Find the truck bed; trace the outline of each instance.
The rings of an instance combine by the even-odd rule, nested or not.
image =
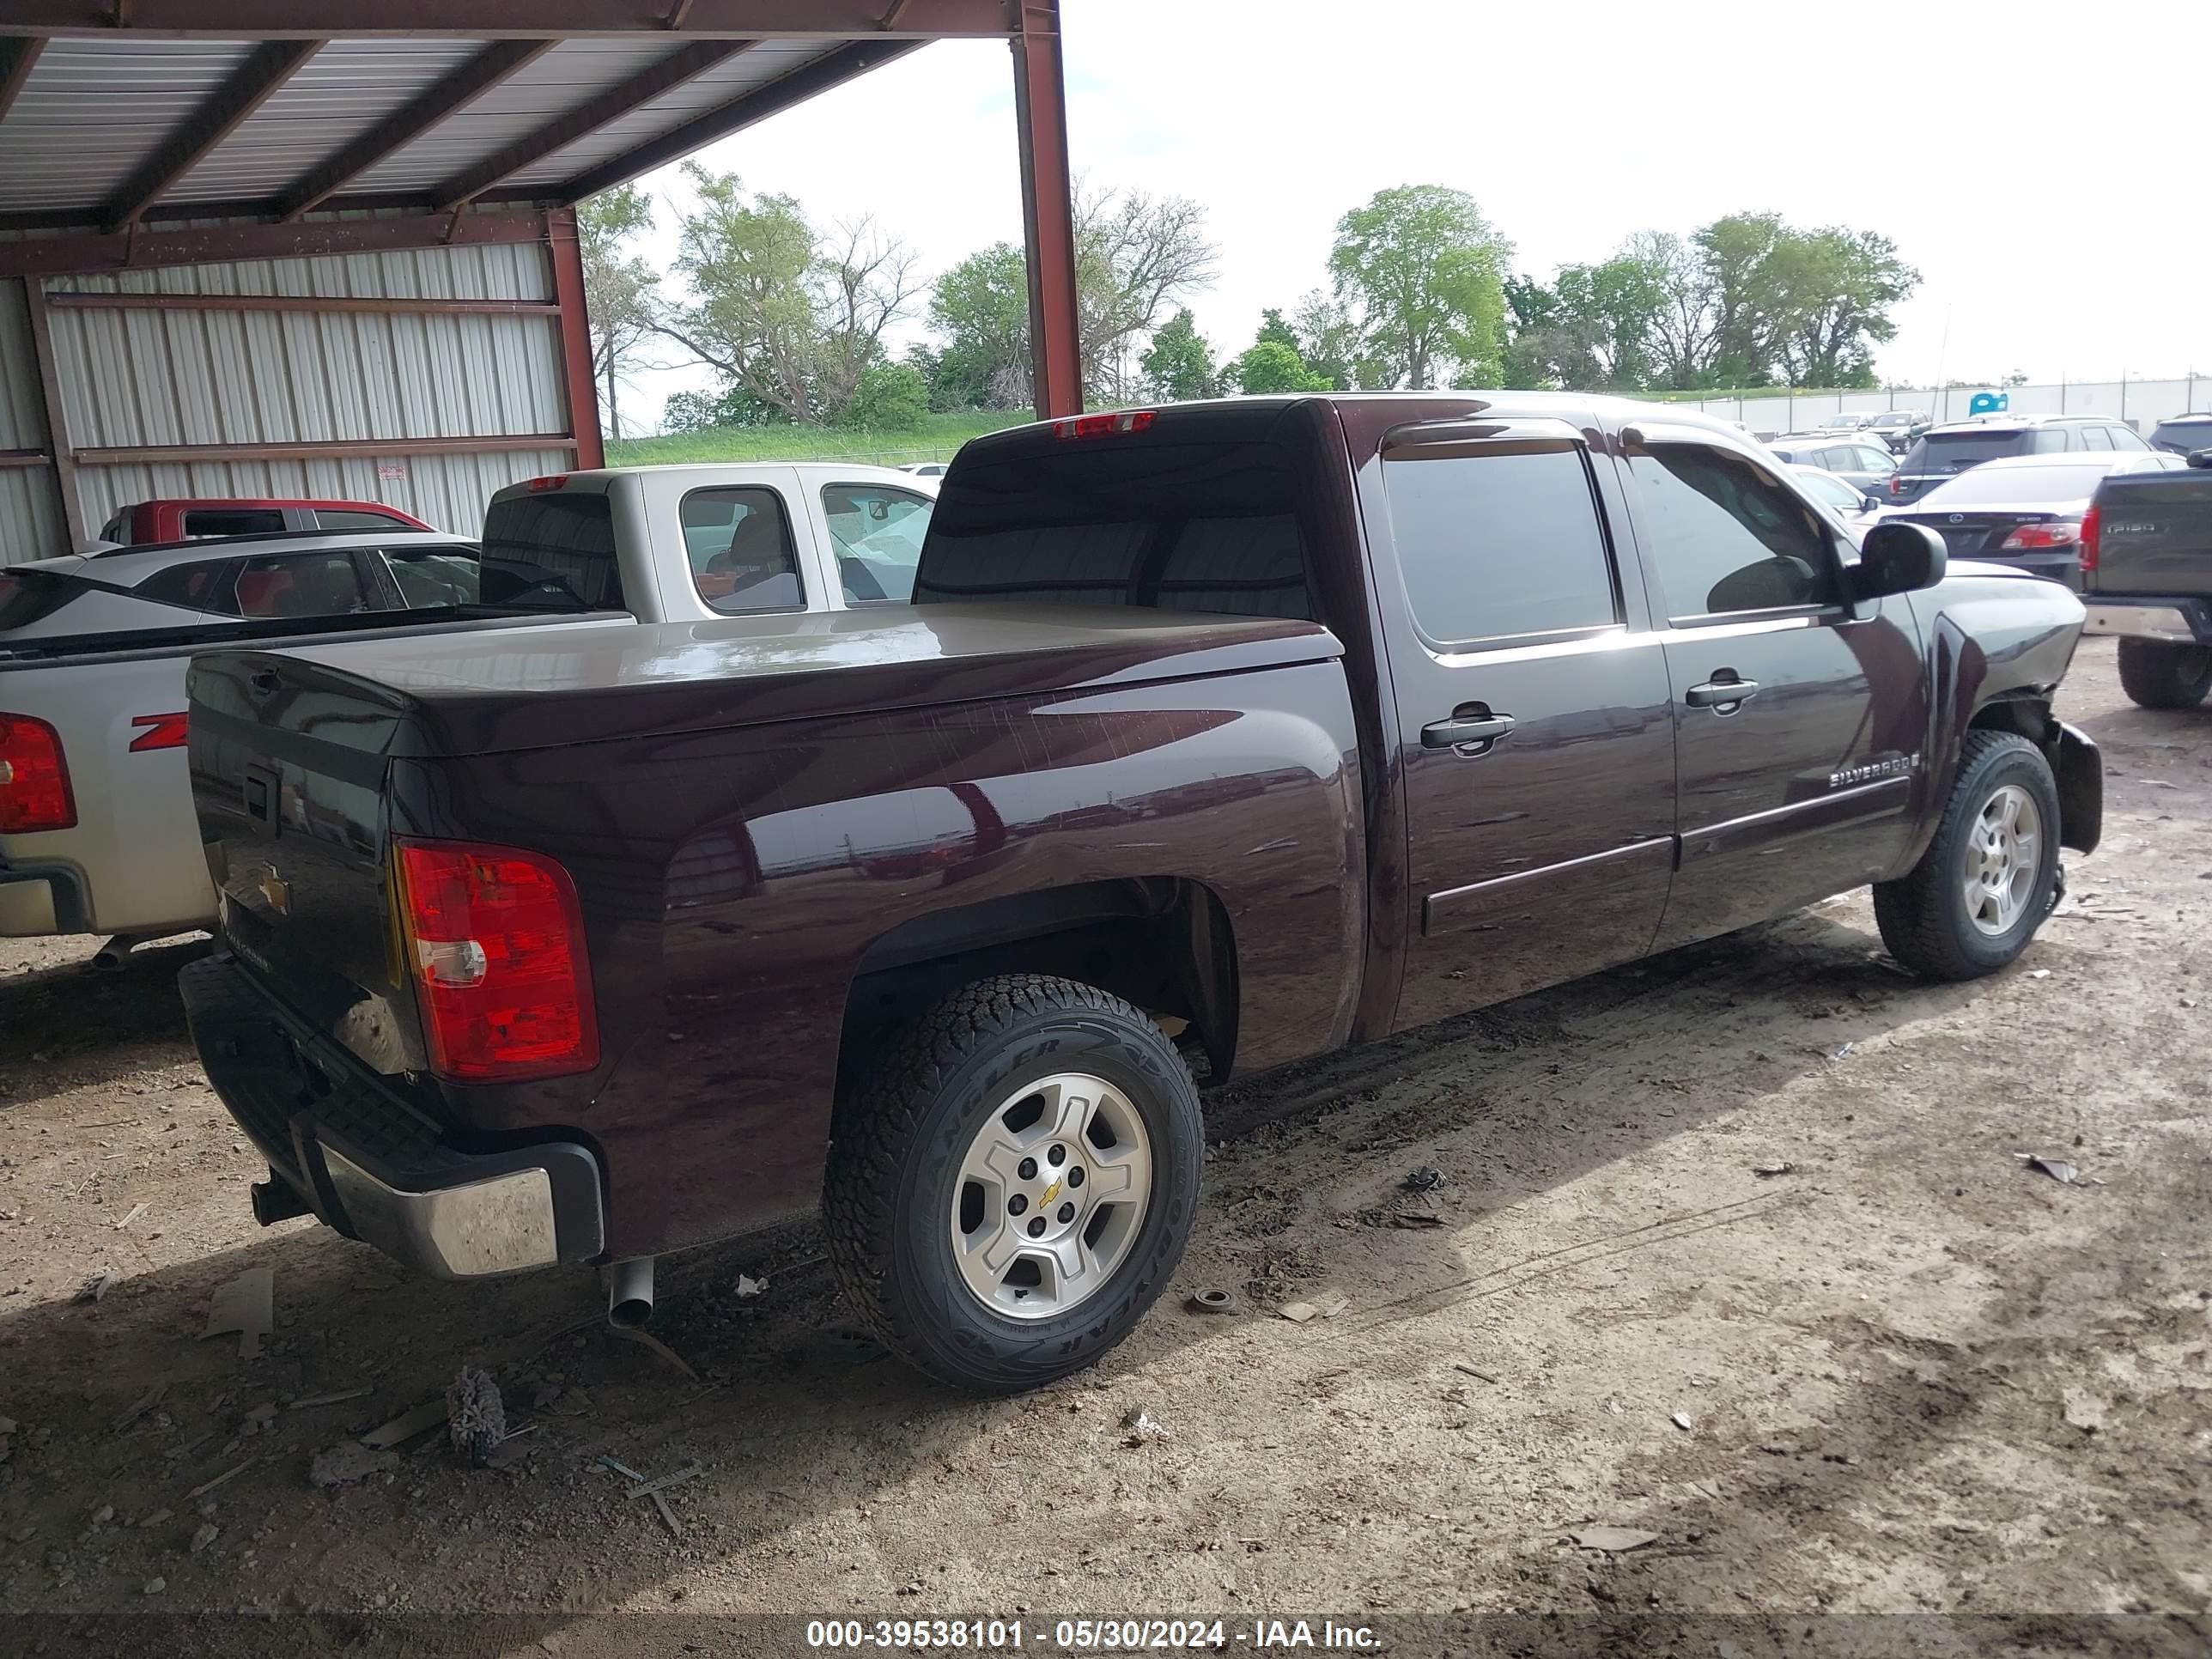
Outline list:
[[[2083,572],[2086,593],[2100,596],[2145,595],[2166,599],[2212,597],[2212,471],[2192,467],[2178,471],[2115,473],[2104,479],[2095,498],[2100,518],[2099,550],[2095,563]]]

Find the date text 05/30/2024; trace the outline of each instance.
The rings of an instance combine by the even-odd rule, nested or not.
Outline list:
[[[1379,1638],[1370,1626],[1302,1620],[1255,1620],[1233,1624],[1219,1619],[1082,1619],[1027,1621],[1018,1619],[810,1620],[805,1631],[808,1646],[825,1650],[939,1650],[1132,1652],[1158,1650],[1227,1650],[1233,1648],[1358,1651],[1375,1648]]]

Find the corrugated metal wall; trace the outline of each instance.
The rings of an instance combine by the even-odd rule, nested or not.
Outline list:
[[[45,449],[47,441],[38,373],[21,280],[0,279],[0,449]],[[0,467],[0,564],[66,550],[64,518],[52,471],[46,466]]]
[[[557,324],[550,314],[375,314],[80,308],[48,307],[69,432],[76,451],[154,445],[273,444],[352,440],[511,436],[569,431]],[[154,496],[303,495],[382,500],[445,530],[474,532],[489,495],[503,485],[574,464],[568,449],[411,455],[400,442],[388,456],[78,465],[84,525],[96,529],[118,505]],[[550,254],[542,245],[526,244],[236,263],[47,279],[47,293],[126,291],[361,298],[554,299]],[[43,446],[36,379],[20,284],[0,284],[0,347],[7,363],[0,404],[0,447]],[[17,560],[66,550],[50,471],[0,468],[0,556]],[[5,422],[27,414],[31,436],[11,441]]]

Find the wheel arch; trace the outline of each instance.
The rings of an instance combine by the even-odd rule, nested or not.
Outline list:
[[[1240,974],[1233,922],[1218,893],[1196,878],[1165,876],[1117,878],[1059,884],[933,910],[890,928],[869,942],[849,982],[842,1026],[839,1093],[883,1039],[963,983],[1000,974],[1042,973],[1071,979],[1115,994],[1155,1017],[1179,1018],[1205,1056],[1212,1080],[1225,1079],[1233,1066],[1237,1041]]]

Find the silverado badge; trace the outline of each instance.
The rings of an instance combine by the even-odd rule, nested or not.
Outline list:
[[[281,878],[273,864],[263,864],[255,878],[255,888],[265,904],[278,915],[289,915],[289,884]]]

